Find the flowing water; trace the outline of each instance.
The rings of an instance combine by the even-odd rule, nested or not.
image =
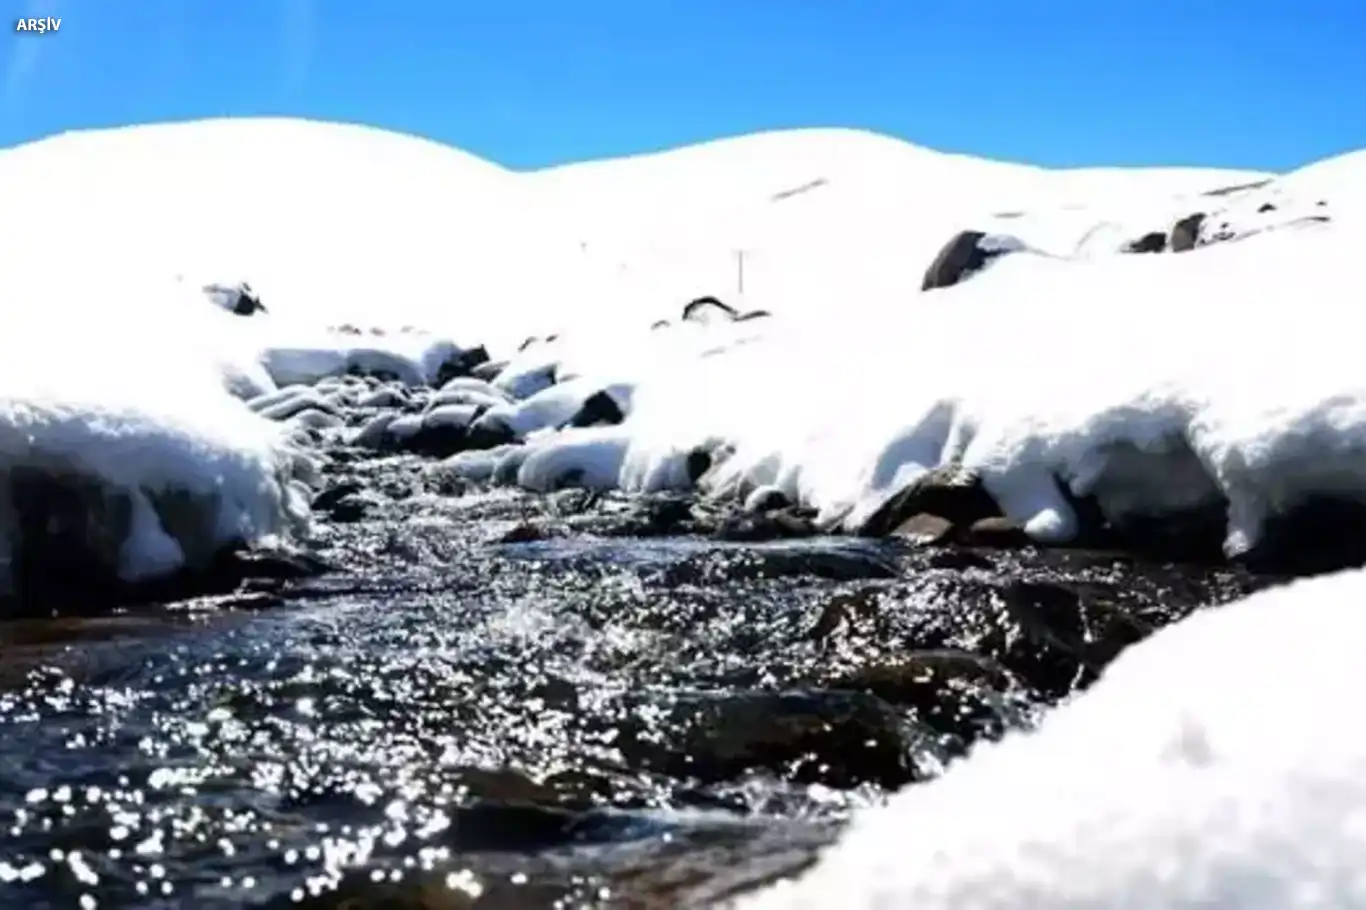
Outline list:
[[[853,809],[932,776],[977,740],[1032,723],[1042,708],[1087,683],[1120,649],[1199,605],[1231,599],[1257,583],[1232,571],[1138,564],[1112,554],[914,549],[896,543],[824,538],[748,542],[702,505],[681,499],[467,490],[422,458],[337,451],[328,473],[333,489],[313,548],[332,568],[312,577],[259,579],[234,593],[119,611],[92,603],[89,616],[0,622],[0,903],[8,907],[636,907],[704,905],[807,865]]]

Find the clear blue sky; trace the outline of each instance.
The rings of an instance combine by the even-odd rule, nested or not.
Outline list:
[[[72,128],[224,115],[286,114],[373,124],[432,137],[517,168],[647,150],[767,128],[840,125],[874,129],[937,148],[1047,164],[1201,164],[1280,169],[1366,145],[1366,2],[1359,0],[588,0],[0,0],[5,16],[61,15],[64,23],[55,35],[0,35],[0,146]]]

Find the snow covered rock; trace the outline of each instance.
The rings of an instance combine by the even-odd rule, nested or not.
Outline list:
[[[241,316],[250,316],[254,314],[267,312],[259,297],[246,281],[229,284],[210,283],[203,286],[203,291],[214,304],[228,312]]]

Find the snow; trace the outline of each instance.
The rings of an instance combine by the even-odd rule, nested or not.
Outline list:
[[[23,217],[0,218],[0,240],[33,286],[72,267],[104,278],[110,294],[136,297],[176,274],[178,305],[214,311],[149,317],[190,322],[182,347],[203,350],[220,368],[219,386],[255,404],[259,417],[331,422],[292,393],[266,407],[260,395],[354,370],[385,371],[408,383],[437,381],[446,363],[481,341],[499,355],[534,337],[486,392],[484,423],[499,423],[535,449],[518,457],[516,480],[536,489],[572,481],[633,489],[689,484],[686,460],[697,450],[731,454],[701,481],[711,494],[745,496],[767,485],[818,508],[826,525],[850,529],[920,471],[953,460],[979,471],[1005,510],[1039,540],[1067,540],[1077,520],[1056,482],[1097,495],[1112,517],[1229,500],[1229,552],[1253,545],[1269,515],[1315,490],[1362,493],[1361,385],[1351,368],[1362,286],[1353,262],[1359,195],[1360,156],[1347,156],[1274,181],[1262,173],[1169,168],[1052,170],[936,152],[853,129],[775,131],[654,154],[519,174],[435,143],[363,127],[267,118],[211,121],[67,134],[0,153],[0,190]],[[919,294],[922,272],[942,244],[965,226],[1022,246],[956,287]],[[1116,256],[1118,244],[1199,210],[1245,239],[1184,255]],[[623,427],[559,430],[590,395],[605,391],[629,417]],[[678,321],[681,304],[708,293],[773,319]],[[246,318],[226,311],[219,288],[249,283],[268,309]],[[107,340],[158,348],[116,318]],[[1312,345],[1316,356],[1287,373],[1271,367]],[[1333,198],[1333,223],[1309,219],[1322,195]],[[85,307],[69,299],[55,307],[83,320]],[[1276,199],[1277,212],[1257,213],[1258,199]],[[446,403],[480,404],[468,393]]]
[[[310,474],[310,460],[283,443],[275,427],[250,414],[229,388],[270,383],[249,359],[240,359],[215,336],[234,317],[210,307],[191,307],[168,281],[159,286],[107,283],[100,277],[42,274],[26,282],[11,268],[0,276],[0,295],[8,302],[5,331],[0,334],[0,495],[0,593],[9,593],[13,582],[10,566],[24,531],[14,507],[15,484],[30,475],[95,481],[103,498],[128,502],[127,522],[92,508],[91,517],[105,517],[91,536],[108,542],[95,556],[129,582],[160,575],[207,558],[219,546],[241,540],[261,541],[288,536],[302,524],[307,506],[302,483]],[[173,500],[181,509],[173,519],[165,513]]]
[[[982,746],[933,782],[908,788],[855,819],[843,838],[804,876],[739,903],[754,910],[902,907],[986,910],[1021,908],[1225,908],[1229,909],[1366,908],[1366,737],[1357,723],[1366,618],[1358,600],[1366,595],[1366,571],[1354,571],[1263,592],[1234,604],[1194,615],[1123,653],[1088,692],[1048,715],[1036,732],[1012,734],[998,744]]]

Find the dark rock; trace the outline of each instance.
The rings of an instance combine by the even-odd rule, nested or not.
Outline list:
[[[490,362],[490,357],[484,345],[478,345],[444,361],[439,367],[433,385],[439,387],[453,378],[472,375],[473,370],[483,364]]]
[[[761,318],[770,318],[772,314],[766,310],[758,309],[760,310],[753,310],[742,313],[736,316],[734,321],[739,322],[748,321]]]
[[[917,650],[894,657],[880,663],[866,666],[842,676],[845,686],[866,689],[892,704],[925,706],[926,694],[933,700],[934,692],[926,693],[927,684],[935,685],[948,678],[1005,690],[1015,684],[1011,674],[992,659],[960,649]]]
[[[876,537],[889,535],[910,518],[926,514],[946,519],[951,525],[966,527],[980,519],[1000,515],[999,507],[977,478],[955,465],[947,465],[927,472],[906,488],[891,497],[862,524],[857,533],[861,536]]]
[[[226,310],[240,316],[250,316],[258,312],[267,312],[259,297],[247,282],[241,282],[236,284],[228,285],[213,283],[203,286],[203,292],[216,304]]]
[[[990,570],[994,567],[991,561],[982,555],[968,550],[958,549],[942,549],[928,555],[925,559],[923,564],[926,569],[939,569],[959,571],[979,570],[983,571]]]
[[[997,587],[1006,609],[1005,617],[1022,635],[1012,646],[999,639],[998,645],[1006,645],[995,657],[1020,675],[1039,692],[1059,696],[1089,684],[1125,648],[1145,638],[1153,630],[1147,623],[1130,616],[1102,587],[1015,579]]]
[[[718,525],[713,534],[716,539],[740,542],[753,542],[804,538],[814,536],[819,531],[810,518],[790,508],[784,508],[760,513],[742,513],[729,516]]]
[[[1259,206],[1256,213],[1262,214],[1275,211],[1276,207],[1273,203],[1267,202]]]
[[[573,418],[568,422],[568,426],[578,428],[602,425],[615,425],[625,421],[625,414],[612,396],[605,391],[599,391],[588,397]]]
[[[793,504],[788,496],[782,489],[772,486],[758,488],[745,499],[745,511],[757,514],[770,512],[791,507]]]
[[[842,789],[869,782],[891,789],[924,777],[913,756],[915,730],[889,705],[875,697],[859,693],[819,690],[809,691],[702,696],[680,699],[672,708],[663,724],[646,720],[653,712],[626,726],[618,745],[628,760],[654,770],[707,783],[734,780],[756,770],[770,771],[801,783],[818,783]]]
[[[980,231],[968,230],[955,235],[938,253],[926,271],[922,283],[922,292],[956,285],[1014,248],[1023,248],[1023,244],[1016,238],[1000,235],[1004,243],[983,245],[983,241],[990,235]]]
[[[686,470],[691,483],[695,484],[712,468],[713,458],[711,453],[702,449],[695,449],[689,453],[686,459]]]
[[[107,597],[124,586],[117,575],[120,546],[131,529],[132,503],[127,496],[80,474],[52,473],[19,464],[9,470],[7,479],[14,529],[10,568],[16,597],[21,601],[34,602],[98,592]]]
[[[376,504],[374,499],[362,493],[353,493],[341,497],[331,503],[324,509],[316,509],[324,513],[332,520],[339,523],[350,523],[362,520],[375,508]]]
[[[1189,215],[1177,221],[1171,229],[1170,248],[1172,252],[1183,252],[1193,250],[1199,243],[1202,226],[1207,214],[1198,212]]]
[[[1253,571],[1298,576],[1308,576],[1366,565],[1366,503],[1343,498],[1320,496],[1309,499],[1267,520],[1260,540],[1251,550],[1237,557],[1237,562]]]
[[[884,587],[877,585],[866,585],[854,591],[837,594],[822,606],[816,621],[804,639],[823,643],[841,629],[855,628],[865,634],[874,631],[880,615],[879,599],[887,592]]]
[[[1123,252],[1140,254],[1145,253],[1159,253],[1165,251],[1167,247],[1167,235],[1160,231],[1154,231],[1146,234],[1140,238],[1130,242],[1123,247]]]
[[[494,542],[501,544],[524,543],[544,540],[552,536],[544,527],[528,522],[521,522],[499,535]]]
[[[736,310],[713,296],[704,296],[695,299],[686,304],[682,311],[681,319],[685,321],[705,321],[707,310],[714,310],[723,313],[732,322],[738,314]]]
[[[1029,546],[1033,543],[1020,525],[1012,520],[1003,516],[989,516],[973,522],[960,537],[961,542],[970,546],[1005,548],[1015,548]]]
[[[336,484],[321,491],[313,498],[311,506],[314,510],[327,511],[340,500],[348,496],[364,491],[364,486],[359,482],[348,480]]]
[[[990,658],[959,649],[915,651],[886,658],[834,676],[824,683],[831,688],[850,690],[873,695],[894,706],[913,709],[918,719],[939,731],[954,736],[958,741],[956,752],[964,751],[968,745],[983,738],[997,738],[1006,731],[1010,721],[999,709],[1002,695],[1015,687],[1015,681],[1008,671]]]

